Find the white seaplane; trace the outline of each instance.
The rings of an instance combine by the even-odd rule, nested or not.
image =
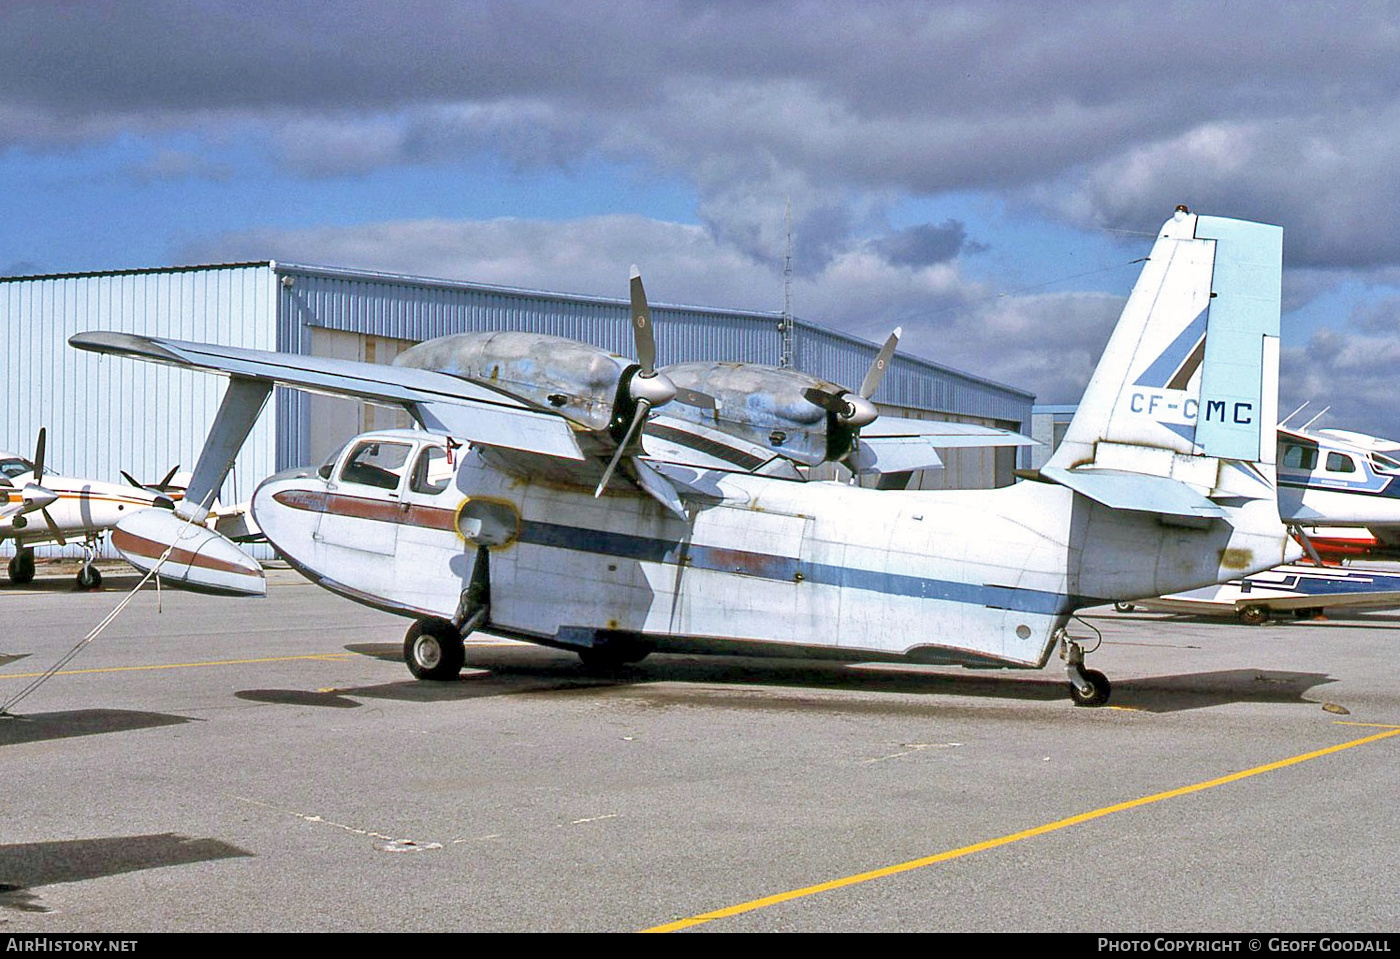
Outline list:
[[[100,587],[103,578],[94,563],[98,541],[128,515],[154,507],[170,511],[181,495],[181,488],[171,484],[178,466],[157,484],[142,484],[123,472],[128,485],[64,476],[45,468],[46,430],[40,429],[32,461],[9,451],[0,451],[0,542],[11,541],[16,549],[7,568],[10,584],[21,585],[33,580],[35,573],[34,546],[49,544],[67,545],[71,539],[83,548],[86,555],[77,575],[77,585],[85,590]]]
[[[260,592],[261,569],[226,540],[201,526],[203,502],[217,487],[275,383],[406,407],[424,429],[360,435],[322,466],[269,477],[254,493],[253,516],[275,548],[311,580],[350,599],[414,619],[403,644],[407,665],[421,679],[453,679],[464,663],[463,638],[475,629],[575,651],[588,663],[631,663],[653,651],[765,654],[1038,669],[1059,649],[1076,704],[1101,705],[1111,694],[1107,677],[1083,666],[1083,647],[1065,629],[1074,610],[1124,596],[1161,595],[1266,569],[1302,555],[1279,519],[1274,469],[1282,231],[1274,226],[1195,215],[1180,207],[1160,233],[1058,453],[1034,480],[1003,489],[941,492],[882,490],[805,479],[804,468],[838,460],[858,472],[901,472],[936,460],[932,446],[1020,442],[1020,438],[878,416],[871,401],[882,361],[856,393],[793,371],[746,364],[687,363],[656,370],[649,309],[634,268],[632,295],[637,362],[579,342],[526,333],[468,333],[422,343],[387,367],[103,332],[72,336],[74,347],[226,374],[232,379],[183,501],[173,510],[146,510],[120,522],[114,541],[132,562],[202,587]]]

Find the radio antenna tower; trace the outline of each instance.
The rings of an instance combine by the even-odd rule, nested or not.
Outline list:
[[[787,200],[786,213],[786,251],[784,271],[784,298],[783,315],[779,327],[781,336],[779,366],[784,369],[793,367],[794,351],[794,324],[791,309],[792,247],[791,210],[790,195]]]

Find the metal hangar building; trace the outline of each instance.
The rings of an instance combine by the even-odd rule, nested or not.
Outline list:
[[[159,479],[175,464],[191,470],[223,394],[224,378],[73,350],[66,339],[79,331],[110,330],[260,349],[386,363],[415,342],[452,333],[504,329],[528,330],[588,341],[630,357],[634,349],[626,300],[264,260],[259,262],[0,278],[0,305],[8,346],[0,360],[0,447],[30,456],[40,427],[48,428],[47,465],[65,474],[119,481],[121,469],[147,482]],[[319,462],[357,431],[408,424],[406,413],[279,388],[264,411],[220,496],[226,503],[247,500],[257,482],[282,469]],[[1034,395],[902,353],[896,355],[874,399],[881,409],[896,415],[976,423],[1027,432]],[[691,360],[740,361],[780,366],[784,345],[782,313],[653,304],[660,365]],[[788,339],[793,367],[851,388],[858,387],[879,346],[796,318]],[[1018,460],[1015,448],[946,450],[945,469],[914,476],[913,488],[970,488],[1009,485]]]

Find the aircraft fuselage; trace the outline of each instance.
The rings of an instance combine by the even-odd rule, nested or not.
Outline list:
[[[474,448],[457,449],[450,473],[444,471],[446,440],[428,432],[394,431],[355,438],[323,472],[296,471],[264,481],[253,498],[254,518],[277,549],[309,577],[351,599],[405,615],[451,618],[473,574],[482,542],[489,545],[490,628],[495,632],[568,648],[587,648],[599,633],[638,636],[661,650],[786,652],[856,659],[905,658],[926,662],[1035,667],[1044,665],[1072,611],[1117,597],[1163,594],[1266,568],[1284,561],[1274,502],[1264,499],[1235,509],[1232,524],[1216,522],[1200,527],[1166,525],[1150,514],[1107,509],[1058,484],[1024,483],[1005,489],[938,492],[878,491],[836,483],[802,483],[737,473],[685,470],[690,519],[682,520],[642,494],[615,488],[596,500],[589,489],[530,481],[499,469]],[[369,443],[377,456],[394,447],[395,468],[374,473],[350,464]],[[432,483],[416,465],[432,451],[441,477]]]

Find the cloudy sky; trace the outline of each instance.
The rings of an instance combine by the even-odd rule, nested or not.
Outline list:
[[[1317,423],[1400,436],[1400,187],[1400,3],[1204,2],[708,2],[545,0],[447,2],[0,0],[0,275],[274,258],[622,297],[630,264],[641,265],[654,301],[781,310],[787,205],[791,203],[794,313],[873,340],[902,324],[906,351],[1034,391],[1044,403],[1075,402],[1159,225],[1179,202],[1199,212],[1261,220],[1285,227],[1283,412],[1305,401],[1333,410]]]

